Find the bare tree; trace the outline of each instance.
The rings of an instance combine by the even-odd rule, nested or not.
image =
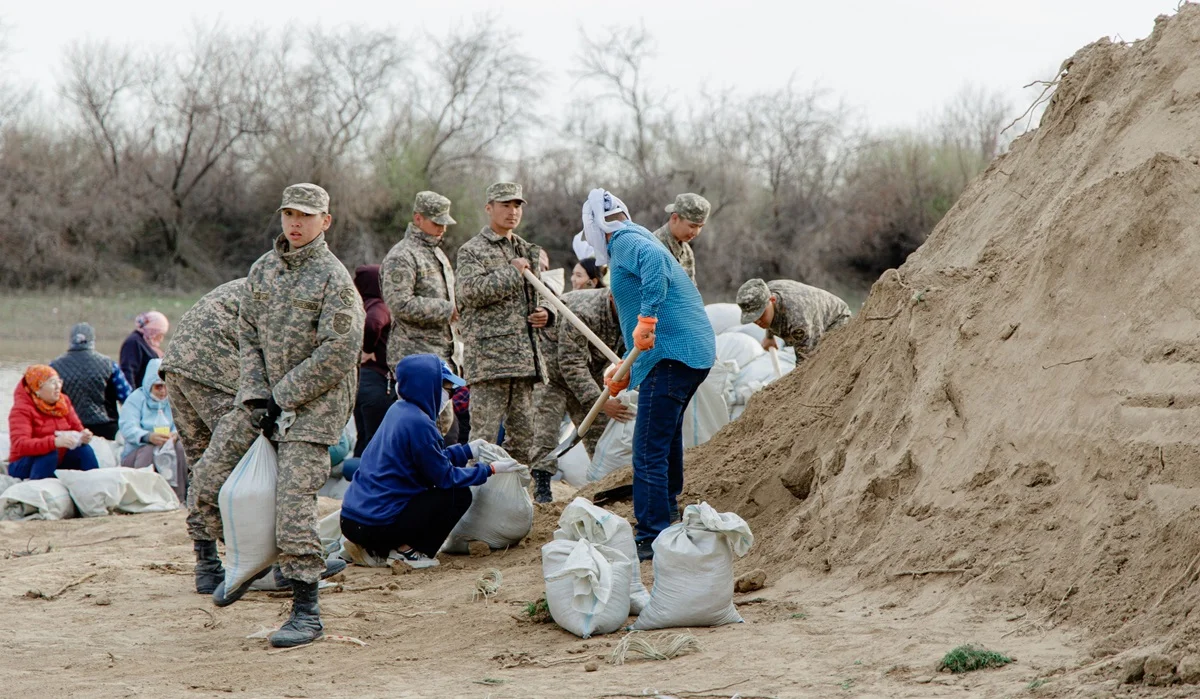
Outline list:
[[[426,70],[416,71],[408,89],[407,100],[397,104],[387,143],[391,152],[406,151],[416,172],[411,173],[432,187],[452,174],[494,160],[498,149],[538,122],[536,111],[530,107],[539,93],[537,87],[540,76],[534,61],[518,49],[496,42],[495,18],[482,18],[469,27],[440,39],[434,39],[426,60]]]
[[[998,91],[989,91],[978,85],[967,84],[960,88],[950,103],[945,106],[936,126],[936,131],[945,143],[957,149],[957,161],[965,183],[972,178],[1000,152],[1001,130],[1011,118],[1011,106]]]
[[[259,34],[228,36],[216,27],[199,30],[189,50],[181,55],[166,51],[157,54],[147,66],[143,87],[152,126],[141,144],[139,159],[142,174],[161,196],[156,206],[155,220],[171,264],[188,267],[190,258],[181,253],[194,226],[187,210],[201,192],[200,186],[230,160],[238,157],[238,147],[248,147],[251,140],[266,134],[269,128],[266,98],[273,75],[265,69],[260,49],[265,39]]]
[[[122,112],[130,107],[126,101],[138,87],[140,78],[135,60],[129,48],[116,46],[110,43],[76,43],[68,47],[65,59],[66,81],[61,90],[63,96],[75,106],[93,145],[102,156],[102,160],[114,178],[121,175],[121,162],[128,136]]]

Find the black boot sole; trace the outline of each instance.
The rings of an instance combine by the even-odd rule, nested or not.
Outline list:
[[[271,572],[272,567],[268,567],[240,585],[237,589],[227,594],[222,594],[225,589],[225,583],[223,580],[212,593],[212,599],[215,606],[220,607],[228,606],[241,599],[250,588],[252,583],[264,577]]]

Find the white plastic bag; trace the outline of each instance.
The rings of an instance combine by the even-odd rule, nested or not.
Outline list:
[[[584,639],[592,635],[614,632],[624,625],[630,613],[630,600],[629,595],[632,564],[622,552],[608,546],[597,546],[586,540],[574,541],[556,540],[542,546],[542,561],[547,603],[551,616],[560,627]]]
[[[5,519],[56,520],[76,517],[76,511],[67,487],[55,478],[23,481],[10,486],[0,494],[0,511]]]
[[[737,304],[729,303],[714,303],[705,306],[705,311],[715,334],[719,335],[741,324],[741,309]]]
[[[592,482],[599,481],[610,473],[622,467],[632,464],[633,443],[638,399],[638,391],[624,391],[618,398],[634,414],[634,419],[622,423],[615,420],[610,420],[597,443],[587,474],[587,481]]]
[[[278,555],[275,530],[276,508],[277,459],[275,450],[266,436],[260,436],[239,462],[220,489],[218,500],[227,552],[225,564],[225,589],[231,591],[275,562]]]
[[[729,398],[732,394],[732,378],[730,370],[737,365],[733,363],[716,361],[705,380],[698,388],[685,411],[682,428],[683,436],[683,444],[685,448],[697,446],[708,441],[725,425],[730,421],[730,407]]]
[[[115,513],[126,513],[130,514],[173,511],[181,507],[177,497],[169,483],[159,474],[149,469],[135,469],[119,467],[110,469],[95,469],[86,471],[70,470],[55,470],[55,477],[66,486],[80,515],[84,517],[106,516]]]
[[[695,627],[716,626],[743,621],[732,602],[734,590],[733,557],[746,555],[753,542],[753,536],[747,523],[735,513],[718,513],[707,502],[685,507],[682,521],[662,531],[653,543],[654,584],[649,601],[632,628],[642,630],[676,627]]]
[[[327,556],[337,553],[341,547],[341,540],[342,536],[340,528],[340,516],[341,510],[339,509],[318,520],[318,534],[322,545]]]
[[[631,562],[630,607],[632,614],[639,614],[649,599],[649,593],[642,582],[635,541],[630,523],[618,515],[595,505],[585,498],[577,497],[565,508],[558,522],[560,528],[553,533],[554,540],[577,541],[586,540],[598,546],[605,546],[618,550]]]
[[[528,467],[518,471],[492,475],[484,484],[471,487],[473,498],[471,506],[449,535],[441,550],[449,553],[466,554],[470,541],[484,541],[491,549],[502,549],[518,544],[528,535],[533,523],[533,503],[527,490],[531,477]],[[487,463],[504,458],[510,458],[503,449],[488,442],[480,448],[480,461]]]

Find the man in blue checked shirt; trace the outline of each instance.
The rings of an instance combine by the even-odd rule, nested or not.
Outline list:
[[[633,490],[639,560],[653,558],[652,543],[659,533],[680,517],[677,499],[683,488],[683,414],[716,359],[715,338],[699,292],[675,258],[647,229],[630,221],[626,206],[608,191],[593,189],[583,208],[584,235],[595,250],[597,264],[609,264],[610,283],[626,345],[642,350],[625,382],[607,381],[614,394],[631,385],[639,390],[633,449]]]

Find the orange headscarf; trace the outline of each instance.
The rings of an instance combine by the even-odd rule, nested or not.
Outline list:
[[[68,401],[62,399],[62,394],[56,403],[52,404],[48,403],[38,396],[38,392],[48,380],[59,378],[58,374],[51,366],[38,364],[28,367],[24,375],[24,384],[36,407],[42,413],[57,417],[65,417],[70,409]]]

